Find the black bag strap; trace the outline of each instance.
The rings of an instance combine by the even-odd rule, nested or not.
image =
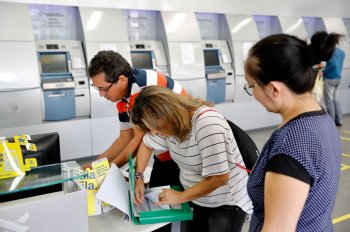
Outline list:
[[[253,171],[237,163],[233,163],[229,161],[227,162],[234,164],[240,168],[246,171],[250,174],[250,173]],[[207,112],[212,111],[217,112],[216,110],[212,109],[209,109],[205,110],[199,113],[196,118],[195,121],[197,121],[200,116]],[[238,147],[238,144],[237,145]]]

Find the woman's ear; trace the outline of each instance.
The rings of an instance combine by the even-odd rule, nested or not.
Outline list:
[[[275,81],[271,81],[265,88],[267,93],[272,97],[275,98],[281,95],[282,91],[282,83],[280,82]]]

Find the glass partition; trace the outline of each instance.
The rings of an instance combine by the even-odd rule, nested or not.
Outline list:
[[[33,168],[29,171],[26,172],[24,176],[19,176],[11,178],[1,179],[0,182],[0,194],[1,198],[5,197],[5,196],[10,194],[23,192],[33,190],[65,183],[73,180],[85,177],[85,172],[83,172],[79,164],[74,161],[69,162],[61,163],[56,164],[46,165]]]

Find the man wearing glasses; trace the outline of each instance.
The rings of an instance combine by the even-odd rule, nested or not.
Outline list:
[[[153,70],[147,70],[131,68],[130,64],[118,53],[111,51],[100,51],[94,56],[89,65],[88,72],[93,83],[93,87],[99,91],[100,96],[112,102],[116,102],[120,124],[120,135],[108,149],[97,158],[98,159],[105,157],[111,162],[115,163],[119,168],[128,162],[128,154],[135,154],[142,140],[144,133],[140,130],[130,124],[129,113],[140,90],[143,86],[156,85],[163,86],[168,88],[179,94],[186,94],[186,92],[179,83],[164,75]],[[174,161],[172,161],[168,152],[154,156],[155,160],[151,176],[150,187],[155,186],[174,184],[179,184],[179,170]],[[90,167],[91,164],[85,164],[84,168]],[[163,179],[164,175],[168,178]]]

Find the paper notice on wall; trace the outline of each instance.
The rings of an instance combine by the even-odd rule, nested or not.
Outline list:
[[[223,63],[229,63],[229,60],[226,54],[222,54],[222,57]]]
[[[75,69],[84,68],[82,61],[80,57],[73,57],[72,62],[72,67]]]
[[[100,50],[104,50],[106,51],[111,50],[116,52],[117,50],[116,45],[111,43],[105,43],[101,44],[100,48],[102,49]]]
[[[188,43],[184,43],[182,44],[181,45],[181,52],[183,66],[184,65],[194,64],[195,62],[194,49],[193,44]]]

